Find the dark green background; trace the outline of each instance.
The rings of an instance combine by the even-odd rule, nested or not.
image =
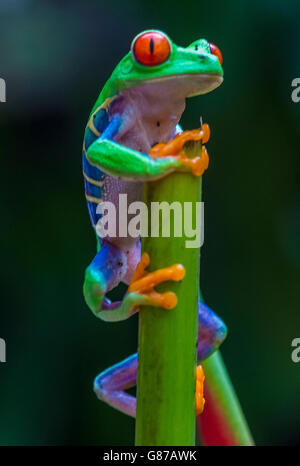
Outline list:
[[[46,445],[79,444],[128,445],[134,442],[134,421],[98,401],[92,391],[92,379],[100,371],[135,351],[137,344],[137,316],[123,323],[108,324],[96,319],[85,305],[82,294],[83,272],[95,253],[95,242],[85,203],[81,171],[82,137],[87,118],[98,94],[116,64],[128,50],[133,37],[144,29],[156,27],[166,31],[177,44],[187,45],[201,36],[221,46],[224,58],[225,82],[216,92],[189,101],[182,121],[184,128],[198,127],[200,114],[211,125],[212,137],[208,145],[212,163],[204,178],[205,219],[205,243],[202,250],[201,285],[206,301],[228,324],[229,334],[222,351],[257,444],[270,445],[299,444],[300,413],[300,364],[291,362],[291,340],[300,336],[300,258],[299,125],[300,105],[291,101],[291,80],[300,76],[300,7],[297,1],[181,1],[42,1],[0,0],[0,76],[7,82],[7,103],[0,104],[1,158],[1,301],[0,336],[7,341],[7,363],[0,366],[0,445]]]

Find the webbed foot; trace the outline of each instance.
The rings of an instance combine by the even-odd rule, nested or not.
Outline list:
[[[172,156],[181,163],[181,166],[192,172],[196,176],[201,176],[208,167],[209,163],[209,157],[205,146],[203,145],[210,139],[210,130],[208,124],[203,124],[201,129],[183,131],[182,133],[178,133],[171,142],[157,144],[150,149],[149,156],[153,158]],[[202,145],[202,151],[201,156],[190,158],[184,153],[184,145],[189,141],[201,141]]]

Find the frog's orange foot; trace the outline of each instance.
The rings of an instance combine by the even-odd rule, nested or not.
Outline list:
[[[155,291],[154,287],[159,284],[170,280],[175,281],[179,281],[183,279],[185,275],[185,268],[180,264],[176,264],[166,268],[160,269],[150,273],[146,273],[146,269],[150,263],[150,259],[148,254],[144,253],[141,258],[141,260],[136,269],[128,288],[128,293],[133,292],[142,296],[141,304],[158,307],[162,307],[166,309],[173,309],[177,304],[177,297],[175,293],[171,292],[159,293]]]
[[[197,416],[202,413],[204,408],[205,400],[203,396],[203,386],[205,377],[203,369],[201,365],[197,365],[196,376],[196,391],[195,396],[196,412],[196,416]]]
[[[181,164],[184,167],[194,175],[197,176],[201,176],[205,171],[208,167],[209,163],[209,158],[206,147],[202,145],[202,151],[201,156],[197,156],[193,158],[191,158],[187,157],[185,153],[183,152],[173,158],[176,158]]]
[[[203,124],[201,129],[189,130],[177,134],[173,139],[173,140],[167,143],[159,143],[152,147],[149,153],[150,157],[155,158],[159,157],[174,156],[179,155],[182,150],[185,143],[189,141],[201,141],[202,145],[209,141],[210,135],[210,130],[208,124]]]

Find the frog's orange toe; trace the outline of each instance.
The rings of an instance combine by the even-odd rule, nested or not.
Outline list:
[[[128,292],[141,292],[139,293],[150,291],[158,284],[171,280],[174,281],[179,281],[183,279],[185,275],[185,268],[180,264],[175,264],[175,265],[165,268],[157,270],[153,272],[144,274],[142,277],[135,280],[132,280],[128,288]]]
[[[146,267],[149,265],[150,261],[148,254],[144,253],[142,256],[141,261],[138,265],[128,288],[128,293],[132,292],[144,295],[148,304],[158,307],[162,307],[166,309],[173,309],[177,304],[177,297],[174,292],[157,293],[154,288],[157,285],[166,281],[179,281],[183,279],[185,275],[185,268],[180,264],[176,264],[166,268],[156,270],[156,271],[149,273],[145,271]]]
[[[143,253],[141,257],[141,259],[137,266],[135,271],[132,277],[130,284],[136,281],[146,275],[145,269],[149,266],[150,262],[150,258],[148,254],[147,253]]]
[[[185,143],[189,141],[199,141],[203,144],[207,143],[210,137],[210,129],[208,124],[203,124],[200,129],[191,130],[187,130],[177,134],[170,142],[163,143],[159,143],[153,146],[149,152],[149,156],[153,158],[163,157],[170,156],[175,156],[179,155],[182,150]]]
[[[201,140],[202,144],[206,144],[209,141],[210,137],[210,128],[208,124],[204,123],[201,127],[202,138]]]
[[[178,300],[176,294],[172,292],[158,293],[154,291],[153,292],[149,292],[144,294],[147,298],[148,304],[153,306],[156,307],[161,307],[165,309],[173,309],[177,304]]]
[[[202,150],[201,157],[197,156],[193,158],[189,158],[182,152],[177,156],[173,157],[180,161],[180,163],[191,171],[193,175],[197,176],[201,176],[205,172],[208,167],[209,163],[209,157],[205,146],[202,146]]]
[[[197,365],[196,376],[196,391],[195,396],[196,412],[196,416],[197,416],[202,413],[204,408],[205,400],[203,396],[203,386],[205,377],[203,369],[201,365]]]

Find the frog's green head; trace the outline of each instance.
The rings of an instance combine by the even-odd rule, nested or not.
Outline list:
[[[182,88],[183,82],[186,87],[186,97],[207,93],[219,86],[223,82],[222,55],[218,48],[204,39],[200,39],[194,42],[185,48],[175,45],[165,33],[157,30],[151,30],[143,32],[133,39],[130,52],[120,61],[107,83],[106,88],[106,96],[112,95],[127,88],[155,82],[155,83],[167,81],[176,87],[177,83]]]

